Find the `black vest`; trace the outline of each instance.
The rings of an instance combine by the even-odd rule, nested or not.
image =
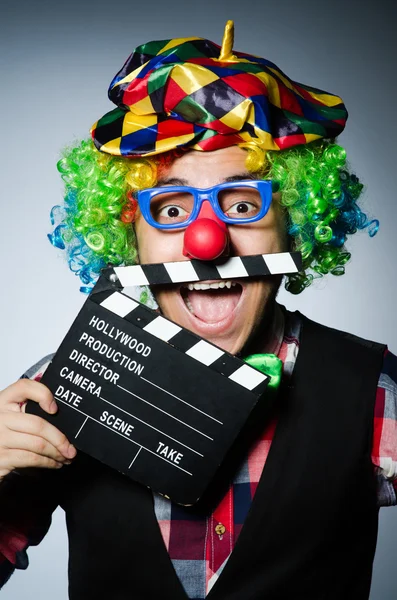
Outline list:
[[[281,388],[275,408],[278,421],[274,438],[252,505],[234,549],[222,573],[207,597],[211,600],[368,600],[373,560],[376,543],[378,516],[375,479],[371,458],[375,394],[382,363],[384,347],[320,325],[303,317],[301,344],[292,380]],[[70,600],[187,600],[164,545],[154,511],[152,495],[149,490],[82,454],[74,464],[56,474],[60,503],[66,512],[70,549]]]

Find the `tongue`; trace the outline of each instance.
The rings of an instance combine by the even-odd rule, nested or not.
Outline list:
[[[237,305],[242,291],[239,285],[229,289],[225,288],[216,290],[202,290],[198,291],[194,290],[188,292],[187,296],[193,309],[195,316],[208,323],[213,323],[218,322],[226,318],[234,309]]]

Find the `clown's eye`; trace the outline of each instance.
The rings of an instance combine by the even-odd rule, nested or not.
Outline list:
[[[170,192],[168,190],[157,194],[152,199],[150,205],[150,209],[152,217],[157,223],[167,225],[167,224],[171,225],[179,223],[184,223],[189,217],[192,211],[194,203],[193,197],[190,193],[184,192]]]
[[[226,215],[232,218],[247,218],[254,215],[258,212],[258,208],[255,204],[246,201],[242,201],[234,204],[227,209]]]
[[[260,212],[262,204],[262,199],[258,190],[254,188],[246,186],[239,186],[237,185],[221,190],[218,195],[218,201],[221,209],[226,216],[232,219],[247,219],[255,217]]]
[[[162,208],[158,213],[158,218],[165,218],[170,219],[185,220],[189,214],[186,210],[181,207],[177,205],[169,205]]]

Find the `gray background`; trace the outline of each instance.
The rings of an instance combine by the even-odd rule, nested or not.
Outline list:
[[[174,0],[135,3],[130,0],[69,2],[8,0],[1,4],[1,147],[3,165],[0,214],[2,263],[0,305],[1,358],[0,389],[12,382],[30,365],[57,347],[85,298],[78,292],[79,282],[68,270],[62,256],[48,244],[45,234],[50,230],[48,212],[61,198],[62,187],[55,166],[60,147],[86,135],[93,122],[112,107],[107,99],[107,85],[134,47],[149,40],[198,35],[220,43],[225,22],[229,17],[236,21],[235,49],[263,56],[273,61],[293,79],[342,95],[350,113],[347,130],[339,139],[348,151],[351,164],[366,185],[365,207],[382,222],[379,234],[372,241],[365,233],[357,234],[347,247],[354,253],[345,276],[320,282],[296,298],[283,291],[279,299],[291,309],[298,309],[320,322],[389,344],[390,349],[397,354],[396,275],[396,251],[395,230],[397,219],[394,186],[396,167],[395,136],[396,10],[392,1],[369,2],[333,0],[284,0],[279,2],[260,0],[186,2]],[[66,558],[68,549],[61,511],[56,512],[52,529],[39,548],[30,549],[31,565],[27,572],[18,572],[2,591],[3,599],[19,600],[25,598],[66,600],[67,596]],[[397,581],[394,558],[397,551],[397,513],[395,508],[382,510],[371,600],[391,600],[397,597]]]

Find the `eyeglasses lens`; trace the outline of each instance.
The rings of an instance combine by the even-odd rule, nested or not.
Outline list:
[[[231,219],[240,220],[254,217],[260,212],[262,204],[262,199],[259,190],[251,187],[241,186],[237,186],[232,188],[227,188],[219,191],[218,196],[218,203],[222,212]]]
[[[194,203],[194,198],[192,194],[185,192],[168,192],[156,194],[151,200],[150,207],[152,218],[161,225],[183,223],[188,219],[193,209]]]

